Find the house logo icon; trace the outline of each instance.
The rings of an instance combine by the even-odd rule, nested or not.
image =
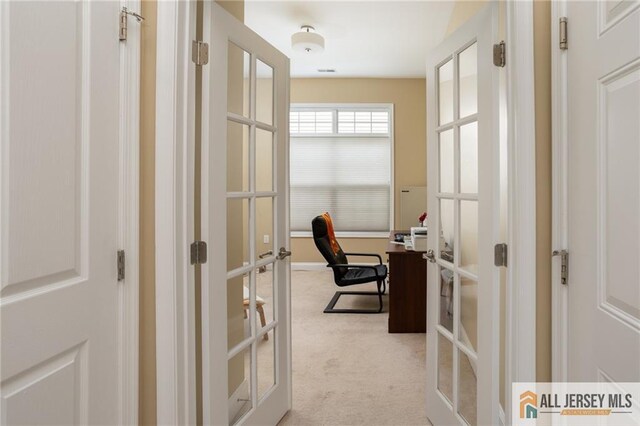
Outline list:
[[[520,419],[537,419],[537,393],[530,391],[524,391],[520,396]]]

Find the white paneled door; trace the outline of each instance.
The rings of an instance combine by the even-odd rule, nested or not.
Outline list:
[[[202,158],[202,232],[210,247],[210,259],[202,271],[202,353],[203,423],[216,425],[245,424],[276,425],[291,406],[290,304],[289,223],[288,167],[289,59],[213,2],[205,2],[204,40],[210,44],[210,63],[203,67]]]
[[[569,262],[568,290],[568,354],[566,368],[568,381],[599,381],[640,382],[640,73],[640,1],[568,2],[569,33],[568,66],[568,143],[566,169],[567,175],[567,222]]]
[[[121,377],[119,319],[120,306],[116,263],[119,229],[119,143],[120,43],[118,39],[119,2],[16,2],[0,2],[1,202],[0,224],[1,408],[1,423],[6,425],[97,424],[121,424]]]
[[[428,257],[427,382],[427,415],[434,425],[471,424],[498,424],[499,270],[494,265],[493,250],[498,234],[499,135],[498,130],[498,69],[492,63],[492,48],[497,27],[497,2],[492,2],[428,55],[427,72],[428,183]]]

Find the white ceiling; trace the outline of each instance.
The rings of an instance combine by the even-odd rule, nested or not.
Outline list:
[[[288,56],[291,60],[291,77],[424,77],[427,52],[440,43],[444,37],[454,3],[449,1],[301,1],[245,0],[245,24]],[[291,47],[291,36],[304,24],[313,26],[325,39],[325,51],[318,54],[310,54],[294,51]],[[317,69],[335,69],[336,73],[319,73]]]

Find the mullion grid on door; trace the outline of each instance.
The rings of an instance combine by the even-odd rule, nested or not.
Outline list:
[[[277,86],[278,76],[280,71],[261,58],[257,58],[273,70],[271,91],[272,91],[271,102],[272,100],[271,117],[272,127],[269,131],[271,132],[271,157],[272,165],[271,172],[272,192],[271,196],[272,214],[272,232],[274,256],[277,256],[277,252],[279,248],[284,246],[284,242],[280,238],[279,215],[278,203],[279,195],[283,188],[279,187],[281,183],[278,178],[278,170],[279,128],[278,124],[279,116],[277,106]],[[275,260],[272,263],[272,280],[271,284],[272,296],[271,300],[273,313],[270,322],[265,325],[267,332],[272,332],[272,337],[273,353],[274,370],[273,375],[273,386],[262,397],[261,401],[268,397],[278,385],[280,365],[277,361],[279,358],[279,347],[278,343],[279,335],[279,299],[278,295],[280,278],[280,272]],[[253,346],[257,346],[257,339]],[[256,367],[257,365],[257,355],[256,357]],[[256,380],[256,390],[258,384]]]
[[[277,144],[278,130],[277,121],[276,94],[277,70],[270,65],[252,52],[251,57],[252,70],[251,79],[252,83],[250,120],[254,129],[260,129],[270,132],[271,138],[271,159],[272,163],[271,176],[272,188],[267,192],[257,192],[257,169],[255,165],[257,148],[257,138],[255,130],[251,143],[254,155],[254,160],[252,184],[252,196],[256,207],[258,198],[270,198],[272,207],[271,213],[274,256],[280,243],[278,221],[278,207],[277,209],[279,183],[277,173],[278,167]],[[278,338],[278,307],[279,303],[278,292],[279,272],[273,260],[272,281],[272,301],[273,317],[264,327],[260,327],[261,336],[253,335],[252,350],[252,398],[254,402],[252,411],[256,409],[259,403],[269,396],[278,384],[279,370],[279,364],[277,360],[279,355]],[[258,367],[257,345],[262,336],[272,331],[272,339],[274,359],[274,383],[271,389],[266,392],[259,401],[257,393],[258,385],[258,379],[257,375]],[[272,105],[271,114],[272,125],[257,121],[257,63],[258,59],[273,70],[272,79],[271,95]],[[256,245],[256,232],[257,214],[253,223],[254,230],[251,244]],[[253,296],[257,298],[257,284]]]
[[[250,375],[251,387],[250,394],[252,406],[236,423],[242,423],[256,412],[259,403],[272,394],[281,380],[281,374],[286,371],[278,361],[282,355],[280,345],[286,341],[280,340],[280,327],[279,320],[285,320],[286,316],[281,318],[278,309],[287,305],[286,299],[279,301],[278,292],[285,289],[280,283],[280,279],[287,280],[287,274],[277,270],[277,253],[267,258],[258,260],[257,221],[258,199],[271,197],[273,217],[274,251],[286,245],[288,236],[284,231],[286,226],[286,174],[278,172],[278,168],[282,163],[281,154],[286,160],[286,142],[285,138],[288,134],[288,111],[276,100],[288,101],[287,97],[280,92],[284,90],[288,73],[279,60],[264,61],[257,52],[252,52],[250,46],[240,40],[233,40],[230,36],[228,40],[249,54],[250,71],[249,76],[249,110],[247,115],[227,111],[227,121],[245,125],[248,130],[248,148],[249,153],[247,178],[248,182],[246,190],[226,191],[226,199],[247,200],[249,221],[249,254],[246,258],[247,264],[227,271],[227,279],[250,273],[249,291],[250,323],[250,336],[246,338],[227,351],[228,361],[241,353],[249,352],[251,362]],[[257,266],[273,264],[273,320],[261,329],[257,322]],[[273,68],[272,124],[257,121],[257,65],[258,59]],[[257,348],[264,334],[272,331],[274,350],[274,385],[257,400],[258,381],[257,376],[258,369]],[[257,141],[258,129],[272,133],[272,177],[273,187],[266,191],[258,191],[256,161],[259,156]],[[278,69],[268,63],[273,62]]]
[[[249,152],[248,177],[249,183],[247,192],[227,192],[227,200],[234,199],[246,199],[248,203],[249,228],[248,265],[240,267],[228,272],[228,278],[242,274],[249,274],[249,313],[248,317],[250,328],[250,336],[243,340],[232,348],[228,348],[227,357],[229,361],[248,348],[250,353],[250,370],[249,374],[251,409],[246,412],[238,422],[255,410],[257,399],[257,390],[256,381],[257,377],[256,360],[257,356],[256,349],[257,320],[256,287],[256,244],[255,240],[256,228],[256,146],[255,139],[256,135],[255,112],[255,56],[250,53],[249,116],[247,120],[232,113],[228,113],[229,120],[245,124],[249,126],[249,133],[248,148]]]
[[[470,194],[461,194],[461,164],[460,160],[461,144],[461,127],[477,120],[478,114],[475,114],[475,120],[471,117],[460,118],[460,54],[478,41],[474,39],[457,50],[453,55],[454,65],[454,118],[453,122],[454,134],[454,210],[454,236],[455,240],[454,255],[454,325],[453,329],[454,345],[453,367],[454,375],[453,391],[454,401],[454,414],[463,424],[469,424],[459,412],[460,356],[460,350],[471,359],[477,360],[477,355],[461,343],[460,335],[461,313],[461,276],[469,276],[461,266],[462,261],[461,208],[462,200],[475,198]],[[479,198],[476,194],[476,199],[479,207]]]
[[[280,246],[279,231],[278,225],[277,208],[279,183],[277,174],[278,166],[278,158],[277,154],[278,140],[278,117],[276,105],[277,87],[277,76],[278,70],[266,61],[261,58],[257,58],[265,65],[272,69],[271,102],[271,121],[272,125],[271,134],[271,157],[272,165],[271,170],[272,194],[271,198],[272,202],[272,234],[274,255],[277,256],[277,251]],[[272,306],[273,311],[272,322],[278,323],[278,304],[277,289],[279,278],[278,269],[274,260],[272,274]],[[274,356],[277,360],[277,343],[274,349]],[[272,329],[274,342],[275,340],[275,325]],[[266,323],[265,328],[271,325]]]
[[[454,276],[453,291],[453,333],[449,334],[439,326],[437,330],[442,336],[449,340],[453,339],[452,368],[452,410],[457,419],[466,425],[468,423],[459,413],[459,383],[460,373],[459,368],[461,351],[472,360],[477,361],[477,354],[469,348],[465,347],[460,341],[461,291],[461,274],[467,278],[474,279],[468,276],[472,274],[461,269],[461,200],[474,200],[479,202],[479,197],[472,194],[461,194],[460,177],[460,128],[464,125],[477,121],[477,114],[461,119],[460,115],[459,58],[460,53],[477,41],[474,39],[456,51],[452,56],[447,58],[438,66],[438,70],[451,59],[453,59],[453,119],[451,123],[440,123],[440,106],[437,110],[436,114],[439,125],[437,132],[440,141],[440,134],[452,129],[454,133],[454,189],[453,194],[438,192],[437,198],[440,204],[438,208],[438,231],[442,231],[441,227],[440,210],[441,200],[448,199],[453,200],[454,208],[454,258],[453,263],[443,261],[439,252],[436,258],[437,264],[447,269],[451,268]],[[438,100],[440,95],[439,82],[436,86]],[[440,156],[440,143],[438,143],[438,152]],[[440,191],[442,182],[438,182]],[[437,179],[441,179],[440,172]]]
[[[258,329],[256,311],[257,280],[256,265],[258,261],[256,254],[256,248],[257,198],[272,197],[272,208],[274,243],[274,249],[283,243],[280,239],[277,202],[278,202],[278,189],[280,184],[277,173],[278,161],[278,127],[257,121],[256,116],[257,98],[256,100],[257,86],[256,63],[258,59],[254,53],[250,53],[250,76],[249,117],[243,117],[228,111],[227,118],[232,121],[247,125],[249,129],[249,139],[248,144],[249,154],[248,175],[249,183],[248,192],[227,192],[227,199],[248,199],[249,217],[249,264],[228,272],[227,277],[231,278],[243,273],[248,273],[250,277],[249,284],[249,306],[250,336],[232,348],[228,348],[228,359],[230,360],[243,351],[250,347],[250,394],[252,406],[238,422],[250,415],[257,407],[258,403],[257,386],[257,335],[263,328]],[[272,133],[272,178],[273,186],[272,191],[257,191],[256,152],[256,136],[258,128]],[[265,326],[266,332],[272,332],[273,342],[277,343],[278,306],[279,302],[277,297],[279,277],[278,269],[274,262],[273,279],[273,320]],[[278,116],[275,107],[276,81],[274,69],[273,89],[273,120],[275,125]],[[279,376],[280,365],[276,362],[274,370],[274,389]],[[279,346],[274,343],[274,357],[278,360],[279,352]],[[272,391],[268,391],[262,399],[268,396]]]
[[[279,163],[278,151],[280,147],[279,139],[280,131],[284,132],[288,130],[288,125],[283,127],[279,126],[280,115],[277,107],[278,81],[282,70],[272,67],[273,71],[272,78],[272,124],[274,127],[272,134],[272,190],[275,194],[272,198],[272,231],[274,255],[277,255],[279,248],[285,246],[285,241],[281,241],[281,233],[279,215],[285,213],[278,208],[279,198],[284,190],[285,182],[280,182],[278,177]],[[272,307],[273,313],[272,320],[275,324],[272,330],[274,365],[273,387],[263,397],[263,399],[278,386],[280,374],[280,346],[278,342],[280,330],[278,326],[280,318],[279,312],[280,300],[278,296],[280,287],[280,268],[276,267],[276,260],[273,264],[272,289]],[[289,115],[289,111],[284,111],[284,117],[285,121]]]
[[[453,295],[454,301],[453,324],[453,356],[452,361],[453,381],[452,385],[453,401],[453,408],[454,414],[457,414],[459,401],[459,391],[458,387],[459,383],[459,365],[457,345],[459,333],[459,323],[460,313],[459,294],[460,290],[458,268],[460,261],[460,200],[456,199],[454,201],[454,270]],[[459,98],[459,59],[457,51],[453,56],[453,98],[454,162],[454,195],[460,194],[460,127],[458,122],[459,118],[460,105]]]
[[[448,128],[442,129],[441,116],[440,88],[441,68],[450,60],[449,56],[436,67],[436,101],[438,106],[436,109],[436,122],[440,125],[436,131],[438,136],[436,145],[438,152],[438,160],[439,168],[442,167],[441,159],[442,155],[442,135]],[[436,197],[438,204],[435,209],[436,215],[436,227],[438,231],[436,237],[438,239],[442,232],[442,210],[441,208],[443,199],[448,199],[454,194],[446,194],[442,193],[442,174],[440,170],[437,175],[438,183],[438,193]],[[441,335],[446,339],[451,341],[448,331],[442,330],[439,319],[436,328],[436,334]],[[447,396],[438,388],[438,380],[436,374],[436,390],[440,395],[446,405],[453,404],[453,401],[449,402]],[[438,358],[436,364],[437,368],[440,369],[440,357],[442,352],[439,347],[440,345],[440,339],[436,337],[435,342],[438,347],[436,353]],[[436,255],[437,265],[448,269],[447,265],[441,262],[440,244],[438,244],[438,249]],[[440,305],[442,302],[439,297],[438,307],[438,311],[442,313],[442,308]],[[455,392],[454,383],[452,383],[452,397],[455,398]],[[455,352],[455,347],[452,341],[452,357]],[[455,191],[455,181],[454,183],[454,193]]]
[[[256,212],[256,130],[255,122],[256,118],[256,90],[257,86],[256,75],[256,58],[254,53],[250,52],[250,78],[249,117],[253,123],[250,127],[249,146],[249,167],[250,211],[249,244],[250,255],[249,256],[251,264],[254,267],[256,260],[256,223],[257,219]],[[252,405],[252,410],[255,410],[257,403],[257,352],[256,337],[257,331],[256,310],[256,269],[252,267],[251,274],[250,303],[252,316],[250,327],[251,327],[251,335],[250,390]]]

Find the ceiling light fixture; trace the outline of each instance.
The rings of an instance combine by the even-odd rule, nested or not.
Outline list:
[[[324,38],[320,34],[313,32],[315,28],[309,25],[301,25],[301,31],[293,34],[291,38],[292,46],[293,50],[309,53],[321,53],[324,49]]]

